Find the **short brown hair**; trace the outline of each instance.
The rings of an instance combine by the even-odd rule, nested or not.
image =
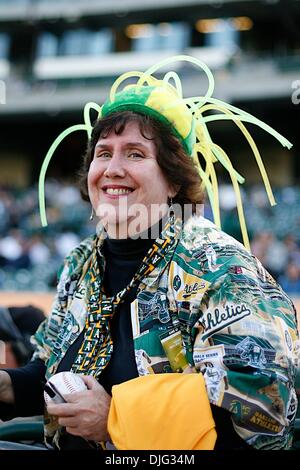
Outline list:
[[[201,204],[203,201],[203,194],[200,187],[201,181],[192,159],[185,151],[180,141],[172,132],[171,128],[166,124],[161,122],[150,116],[130,111],[113,112],[105,117],[96,121],[92,133],[86,152],[83,158],[83,163],[79,175],[79,180],[81,195],[84,200],[89,201],[87,182],[87,177],[91,161],[93,160],[95,147],[100,137],[106,138],[112,130],[118,135],[122,134],[128,122],[137,122],[141,133],[143,137],[154,141],[157,153],[157,161],[162,171],[164,176],[170,185],[175,188],[180,187],[179,191],[173,199],[173,203],[178,204],[183,208],[184,204]]]

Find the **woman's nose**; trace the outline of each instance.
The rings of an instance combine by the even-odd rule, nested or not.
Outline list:
[[[125,177],[126,172],[124,167],[123,160],[123,159],[118,156],[113,156],[110,160],[105,171],[104,172],[104,176],[109,177],[107,178],[118,177]]]

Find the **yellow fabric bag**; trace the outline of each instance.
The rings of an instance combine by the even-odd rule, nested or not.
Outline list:
[[[116,448],[120,450],[213,450],[217,435],[209,401],[206,391],[204,380],[202,374],[153,374],[136,378],[112,387],[112,398],[108,420],[108,431]]]

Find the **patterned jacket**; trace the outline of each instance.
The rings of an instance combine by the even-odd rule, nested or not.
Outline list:
[[[231,411],[234,429],[247,443],[259,449],[289,448],[291,444],[293,424],[297,408],[297,400],[294,385],[299,346],[295,309],[291,301],[257,259],[253,256],[238,242],[204,218],[193,216],[177,234],[177,241],[166,257],[157,266],[139,285],[136,299],[131,305],[131,316],[136,362],[139,375],[158,373],[181,372],[188,367],[203,374],[210,402]],[[55,373],[59,363],[70,346],[84,329],[87,310],[87,273],[91,254],[99,240],[99,235],[93,235],[82,242],[66,259],[59,280],[56,297],[51,314],[38,330],[34,338],[36,349],[34,356],[42,359],[47,365],[47,378]]]

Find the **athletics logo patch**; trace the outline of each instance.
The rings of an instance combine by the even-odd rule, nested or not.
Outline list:
[[[234,323],[251,314],[251,310],[244,304],[230,304],[232,305],[227,305],[223,308],[216,308],[211,311],[206,311],[203,316],[202,323],[205,329],[205,333],[202,338],[203,341],[212,334],[229,326]]]

